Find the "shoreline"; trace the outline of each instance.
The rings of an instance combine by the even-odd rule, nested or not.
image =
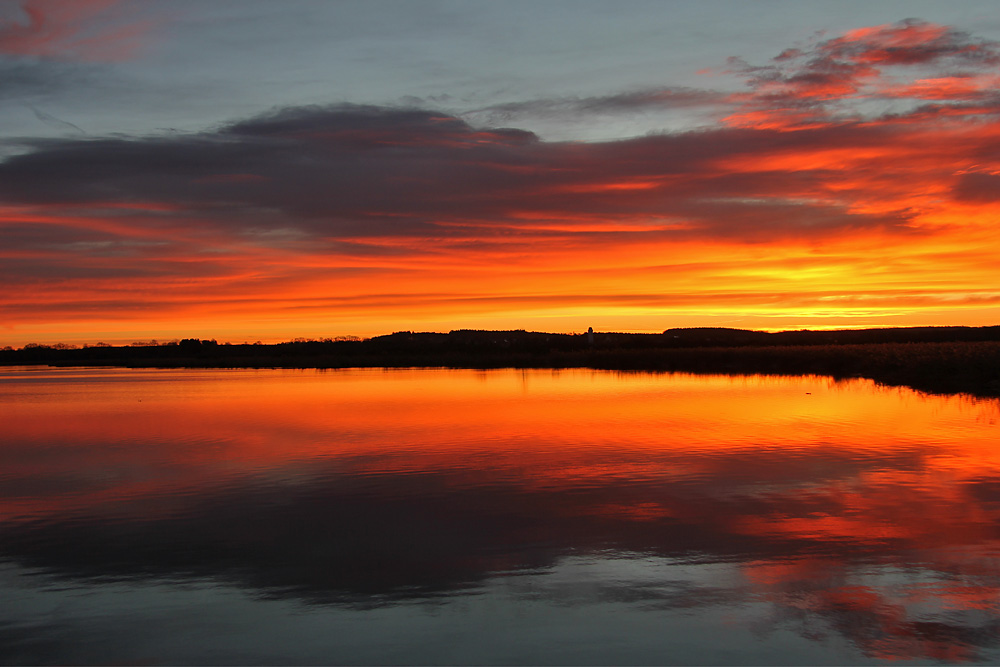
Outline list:
[[[539,368],[562,369],[575,368],[662,373],[673,372],[749,375],[821,375],[837,379],[866,378],[887,386],[905,386],[931,394],[968,394],[979,397],[1000,398],[1000,340],[778,345],[678,346],[662,347],[633,344],[604,345],[587,343],[586,335],[552,339],[552,335],[534,334],[527,337],[549,336],[533,345],[501,338],[496,344],[449,344],[449,334],[432,334],[443,339],[420,339],[421,334],[398,335],[391,345],[373,338],[366,341],[311,341],[270,345],[221,345],[205,341],[185,345],[75,348],[71,349],[36,348],[0,351],[0,366],[16,366],[162,368],[293,368],[339,369],[350,368],[451,368],[460,369]],[[657,342],[632,339],[632,343]]]

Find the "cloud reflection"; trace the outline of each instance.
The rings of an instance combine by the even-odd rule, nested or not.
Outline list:
[[[1000,584],[993,562],[998,546],[1000,462],[983,441],[998,413],[996,403],[923,396],[907,390],[879,392],[863,381],[839,385],[819,379],[751,379],[639,376],[586,373],[359,372],[203,374],[204,380],[186,381],[182,373],[158,370],[137,384],[107,385],[68,424],[28,410],[5,424],[2,489],[8,510],[0,528],[2,557],[57,578],[93,581],[220,580],[270,597],[362,608],[480,592],[498,577],[559,572],[576,559],[622,564],[614,579],[561,588],[558,579],[539,577],[526,594],[572,605],[604,600],[661,610],[736,605],[752,600],[768,603],[769,615],[758,619],[759,633],[791,627],[807,638],[838,633],[872,658],[971,660],[997,642]],[[726,568],[727,578],[713,581],[675,579],[670,564]],[[663,562],[662,576],[651,579],[627,563]],[[622,400],[609,400],[605,386],[626,392]],[[532,384],[526,396],[516,377]]]

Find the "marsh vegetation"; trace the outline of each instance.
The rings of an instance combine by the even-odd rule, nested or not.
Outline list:
[[[82,347],[33,345],[0,351],[0,365],[253,368],[444,367],[457,368],[586,368],[628,371],[803,375],[827,375],[836,378],[865,377],[887,385],[904,385],[934,393],[967,393],[984,396],[1000,396],[1000,327],[933,327],[924,328],[835,331],[799,331],[770,333],[732,329],[672,329],[659,334],[602,333],[588,334],[556,334],[539,332],[458,330],[447,333],[417,333],[406,331],[365,339],[298,340],[279,344],[220,344],[214,340],[187,339],[165,343],[138,343],[126,346],[99,345]]]

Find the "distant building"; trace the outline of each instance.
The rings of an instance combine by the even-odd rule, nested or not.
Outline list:
[[[588,328],[587,336],[587,340],[589,345],[593,345],[594,343],[594,331],[592,327]]]

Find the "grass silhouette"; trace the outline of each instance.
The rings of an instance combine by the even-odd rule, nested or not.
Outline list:
[[[453,368],[586,368],[628,371],[744,374],[825,375],[840,379],[862,377],[888,385],[903,385],[933,393],[966,393],[982,396],[1000,396],[1000,327],[940,327],[911,329],[884,329],[820,332],[807,331],[771,333],[726,329],[677,329],[658,334],[598,333],[593,336],[519,331],[453,331],[449,333],[415,333],[406,331],[362,340],[304,340],[275,344],[219,344],[213,340],[186,339],[175,343],[82,347],[30,345],[18,350],[0,350],[0,365],[248,368],[448,367]]]

